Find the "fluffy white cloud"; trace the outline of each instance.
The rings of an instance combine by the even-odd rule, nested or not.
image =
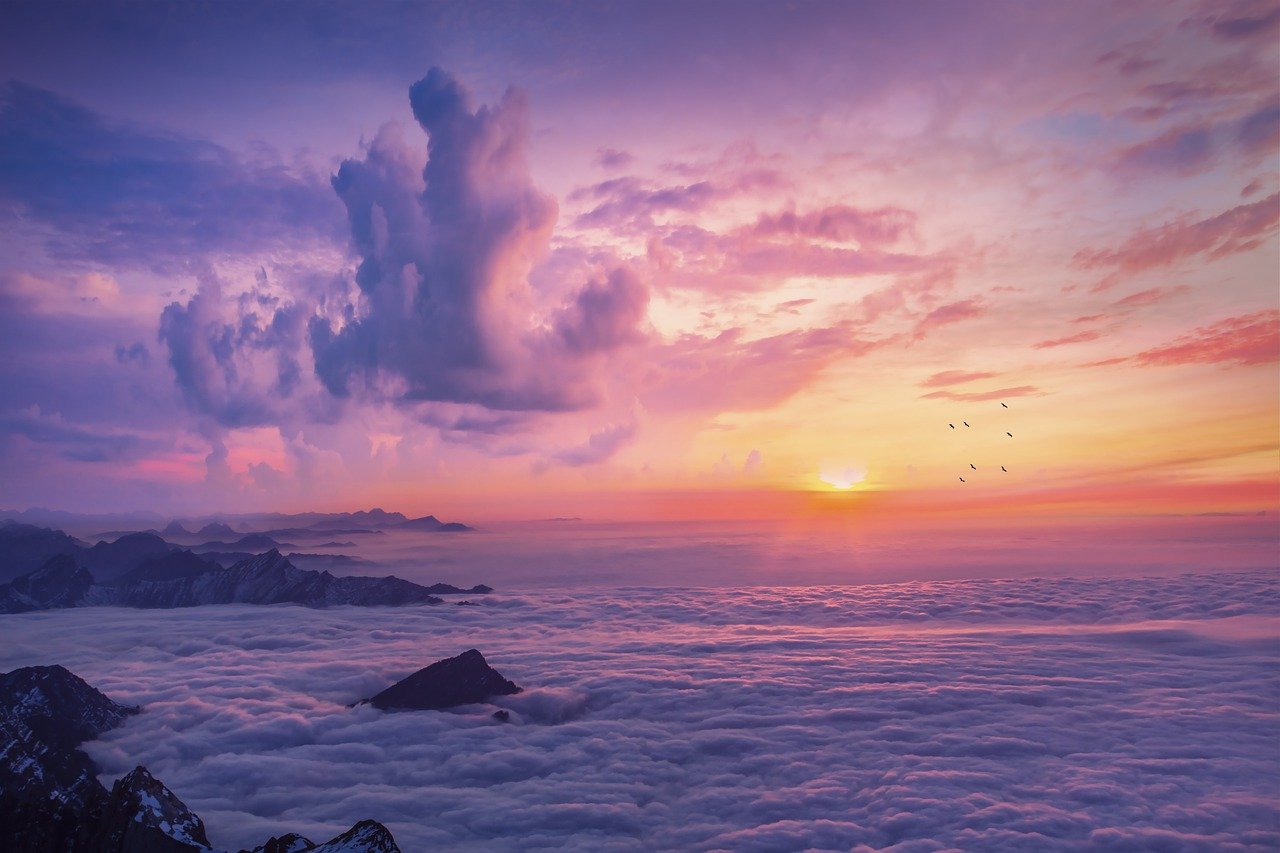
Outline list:
[[[1145,579],[979,581],[853,587],[559,592],[490,597],[479,608],[332,609],[222,607],[158,612],[100,609],[9,616],[0,625],[0,667],[61,662],[118,700],[141,703],[145,712],[89,749],[112,776],[144,763],[208,821],[214,843],[235,849],[285,830],[326,838],[366,816],[387,823],[404,849],[710,850],[848,849],[1250,849],[1280,845],[1274,780],[1280,770],[1274,684],[1279,590],[1272,574],[1215,574]],[[427,663],[473,646],[529,692],[502,700],[517,724],[498,724],[487,705],[446,713],[387,713],[346,706]]]

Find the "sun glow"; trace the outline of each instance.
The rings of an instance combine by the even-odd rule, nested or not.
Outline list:
[[[866,469],[854,466],[823,466],[819,473],[819,479],[830,487],[839,490],[849,490],[866,479]]]

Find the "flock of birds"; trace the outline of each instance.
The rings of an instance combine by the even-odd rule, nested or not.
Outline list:
[[[972,470],[977,471],[977,466],[970,462],[969,466]],[[969,423],[966,421],[962,421],[963,426],[966,428],[971,428]],[[1000,465],[1000,471],[1007,473],[1007,469],[1004,465]],[[953,430],[957,429],[954,423],[949,423],[948,426]],[[1005,403],[1001,402],[1000,404],[1004,409],[1008,409],[1010,407]],[[1006,431],[1006,435],[1012,440],[1013,436],[1011,432]],[[967,482],[963,476],[957,478],[963,483]]]

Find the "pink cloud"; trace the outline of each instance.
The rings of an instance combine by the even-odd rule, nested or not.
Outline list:
[[[790,239],[781,240],[762,235],[756,225],[721,233],[690,224],[662,229],[648,241],[648,259],[661,275],[655,275],[655,283],[666,287],[698,290],[747,291],[776,286],[779,278],[802,276],[830,278],[873,275],[921,273],[952,263],[940,256],[884,251],[875,248],[834,245],[798,234]],[[875,229],[869,226],[867,233],[872,235]]]
[[[1255,248],[1264,236],[1275,229],[1280,211],[1280,192],[1257,202],[1238,206],[1211,217],[1195,221],[1184,218],[1153,228],[1140,230],[1118,247],[1110,249],[1081,250],[1074,259],[1077,266],[1087,269],[1113,269],[1116,274],[1135,274],[1154,268],[1171,265],[1179,261],[1201,255],[1214,259]],[[1116,275],[1110,275],[1094,289],[1104,289],[1116,283]]]
[[[928,332],[941,326],[979,317],[986,313],[986,308],[979,298],[971,298],[946,304],[930,311],[926,316],[917,323],[914,336],[917,340],[923,338]]]
[[[1133,293],[1114,302],[1115,307],[1128,308],[1151,305],[1180,294],[1191,290],[1186,285],[1172,287],[1156,287]]]
[[[1245,365],[1258,365],[1280,360],[1280,310],[1271,309],[1231,318],[1200,328],[1165,345],[1141,352],[1127,360],[1144,365],[1164,365],[1230,363]]]
[[[1101,337],[1102,333],[1096,330],[1087,330],[1076,334],[1061,338],[1041,341],[1033,345],[1034,348],[1039,349],[1052,348],[1060,346],[1086,342],[1095,340]]]
[[[994,377],[999,374],[991,372],[969,372],[953,370],[936,373],[918,384],[923,387],[938,387],[964,383],[972,381]]]
[[[844,205],[835,205],[801,214],[792,210],[771,214],[761,214],[750,232],[761,237],[782,236],[809,237],[839,242],[856,242],[862,245],[891,244],[914,233],[917,216],[914,212],[898,207],[884,207],[873,209],[862,209]]]
[[[1211,128],[1191,126],[1171,130],[1156,138],[1123,149],[1117,159],[1116,168],[1126,173],[1169,173],[1186,176],[1202,171],[1212,165],[1215,153]]]
[[[1041,394],[1040,389],[1034,386],[1023,385],[982,392],[959,392],[948,390],[940,390],[921,395],[921,399],[948,399],[967,402],[980,402]]]
[[[821,370],[838,358],[862,355],[888,341],[856,338],[852,324],[840,323],[832,326],[797,330],[760,339],[744,341],[742,328],[730,329],[712,338],[687,335],[652,353],[652,359],[640,398],[650,410],[715,412],[760,409],[780,403],[808,385]]]

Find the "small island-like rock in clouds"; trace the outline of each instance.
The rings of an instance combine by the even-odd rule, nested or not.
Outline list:
[[[490,667],[481,653],[475,649],[470,649],[457,656],[438,661],[416,672],[374,696],[356,704],[369,704],[383,711],[424,710],[439,710],[461,705],[483,702],[493,696],[510,695],[522,692],[521,688]]]

